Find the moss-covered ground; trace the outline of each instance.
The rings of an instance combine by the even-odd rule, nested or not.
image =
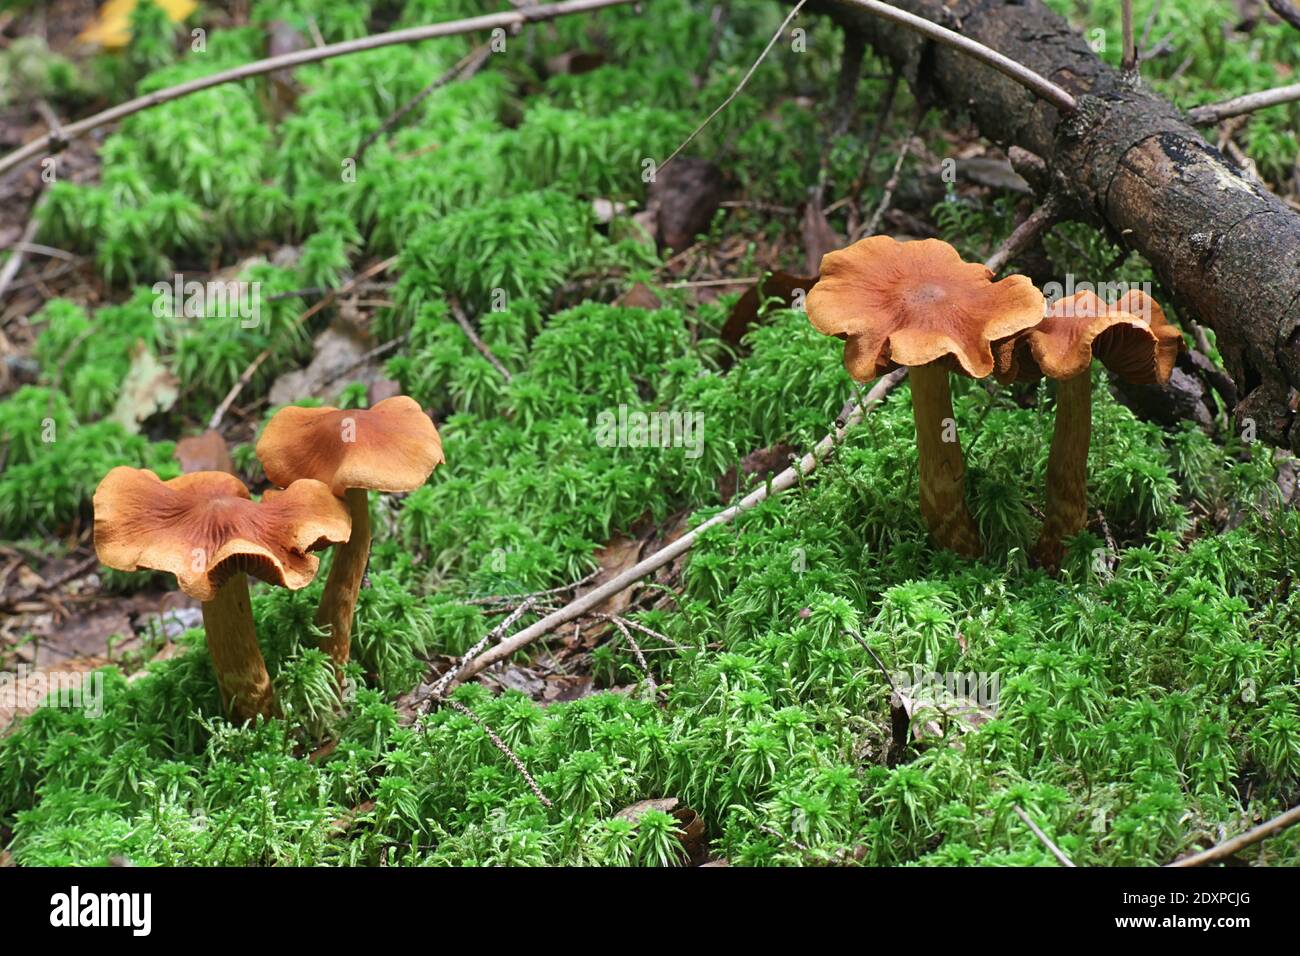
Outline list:
[[[132,116],[103,141],[95,181],[51,186],[40,241],[93,257],[105,302],[53,298],[27,320],[40,378],[0,401],[0,536],[34,554],[58,556],[87,517],[95,483],[118,463],[176,475],[173,441],[196,432],[259,352],[272,352],[246,388],[243,405],[262,400],[276,376],[305,362],[328,313],[297,325],[316,293],[391,255],[391,286],[369,320],[375,343],[405,337],[384,360],[386,374],[436,416],[448,463],[409,496],[372,497],[376,544],[358,612],[348,696],[340,709],[310,625],[324,575],[301,593],[255,586],[254,615],[285,718],[242,729],[224,721],[201,629],[182,636],[185,654],[104,669],[104,714],[43,706],[0,738],[0,836],[18,864],[283,864],[672,864],[683,858],[674,816],[657,809],[631,821],[617,812],[642,799],[673,796],[703,820],[710,855],[738,864],[1052,864],[1052,857],[1012,808],[1023,809],[1080,865],[1161,864],[1292,806],[1300,799],[1300,513],[1283,503],[1272,450],[1229,427],[1154,426],[1119,403],[1096,368],[1090,507],[1105,518],[1074,539],[1059,577],[1030,567],[1052,420],[1052,389],[955,381],[956,416],[967,453],[970,503],[989,545],[983,561],[964,561],[929,546],[917,510],[916,452],[906,383],[852,431],[830,461],[793,490],[706,534],[684,562],[627,608],[658,691],[617,629],[605,624],[593,648],[562,632],[519,656],[521,666],[564,648],[564,669],[594,681],[577,700],[469,682],[454,694],[514,750],[553,804],[548,810],[474,720],[446,706],[412,722],[408,694],[498,624],[511,602],[483,600],[559,587],[591,573],[616,537],[654,537],[703,519],[764,480],[732,469],[754,450],[810,448],[861,388],[842,371],[841,342],[818,335],[798,309],[769,308],[738,351],[720,335],[734,294],[708,298],[690,280],[716,278],[707,255],[732,249],[722,274],[741,277],[802,262],[796,210],[817,178],[842,40],[829,22],[808,18],[807,54],[782,45],[691,149],[726,170],[744,203],[723,208],[686,263],[650,243],[627,215],[599,223],[592,199],[644,204],[643,159],[665,157],[733,88],[787,11],[769,0],[734,2],[720,31],[703,3],[661,0],[528,29],[473,77],[438,89],[347,176],[344,163],[391,112],[472,49],[472,37],[395,47],[299,69],[297,102],[281,113],[264,80],[229,85]],[[145,10],[134,43],[95,74],[121,97],[264,56],[265,23],[313,21],[326,40],[481,12],[477,3],[255,0],[252,26],[211,29],[204,52],[177,56],[166,24]],[[1224,40],[1227,0],[1163,3],[1151,41],[1173,32],[1176,48],[1145,66],[1148,81],[1185,106],[1273,85],[1300,57],[1285,24]],[[267,300],[256,329],[225,318],[156,316],[153,282],[240,264]],[[862,642],[891,670],[996,675],[999,695],[974,718],[916,710],[905,745],[894,726],[890,684]],[[952,187],[921,215],[973,260],[986,255],[1012,228],[1013,199]],[[702,415],[703,448],[636,448],[597,442],[596,417],[621,407]],[[111,417],[140,340],[180,379],[176,404],[134,435]],[[1146,263],[1074,224],[1050,235],[1046,250],[1060,275],[1151,281]],[[1243,142],[1265,179],[1287,191],[1297,155],[1294,107],[1253,116]],[[863,190],[873,210],[909,126],[903,90]],[[829,149],[830,200],[857,178],[870,129],[854,126]],[[265,405],[227,429],[236,465],[255,488],[264,482],[251,448]],[[1300,830],[1289,830],[1245,855],[1261,863],[1300,864]],[[920,129],[924,155],[939,160],[959,147],[937,112]],[[574,50],[602,51],[606,64],[580,74],[547,72],[546,60]],[[855,102],[869,119],[890,81],[871,56]],[[101,572],[107,596],[166,585],[160,577]],[[463,308],[511,375],[503,378],[452,319]],[[91,95],[57,63],[42,81],[66,103]],[[1117,2],[1105,2],[1071,13],[1083,29],[1119,23]],[[658,309],[617,304],[636,282],[656,293]],[[343,382],[333,403],[365,404],[366,386]],[[301,252],[290,265],[268,264],[288,244]],[[1103,56],[1119,57],[1117,25]],[[915,158],[904,175],[932,175]]]

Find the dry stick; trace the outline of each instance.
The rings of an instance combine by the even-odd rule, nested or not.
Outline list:
[[[1245,114],[1269,107],[1294,102],[1300,99],[1300,83],[1252,93],[1214,104],[1196,107],[1188,111],[1188,116],[1192,123],[1199,126],[1212,125],[1224,119]]]
[[[462,681],[474,676],[490,665],[508,658],[518,651],[561,625],[580,617],[614,595],[626,589],[690,549],[702,533],[712,527],[728,523],[773,495],[793,487],[802,477],[812,473],[842,439],[847,430],[863,418],[867,411],[884,398],[904,377],[906,370],[900,369],[881,378],[869,391],[860,405],[831,433],[826,436],[794,466],[774,476],[770,483],[756,489],[736,504],[722,511],[630,568],[562,608],[544,617],[471,661],[462,669],[457,679]]]
[[[33,242],[40,227],[40,221],[39,214],[44,194],[42,193],[33,204],[29,212],[29,219],[19,240],[12,248],[11,255],[0,271],[0,298],[2,298],[20,269],[25,257],[27,247]]]
[[[1077,867],[1034,822],[1019,806],[1013,804],[1013,810],[1026,824],[1035,836],[1056,858],[1063,866],[1071,868]]]
[[[547,809],[551,809],[553,805],[541,789],[518,756],[505,743],[481,718],[466,706],[455,700],[447,700],[446,703],[465,716],[469,718],[483,730],[490,740],[514,765],[536,797]]]
[[[387,117],[378,129],[373,132],[360,146],[356,152],[355,159],[359,166],[368,149],[382,136],[390,130],[426,98],[438,89],[459,78],[468,78],[478,71],[491,53],[491,44],[485,43],[477,47]]]
[[[610,616],[606,618],[620,631],[632,650],[652,693],[657,696],[658,692],[658,686],[642,651],[639,645],[633,637],[624,620],[616,616]]]
[[[800,11],[808,0],[799,0],[773,35],[762,52],[750,67],[739,83],[720,105],[711,113],[686,138],[662,163],[658,164],[657,170],[661,171],[718,115],[736,98],[746,85],[758,67],[767,56],[788,25]]]
[[[910,133],[901,147],[890,177],[885,186],[881,200],[871,218],[852,238],[857,239],[867,235],[874,235],[880,221],[892,200],[894,191],[898,185],[901,168],[906,159],[927,110],[923,104],[917,103],[915,116]]]
[[[1049,193],[1042,203],[1012,232],[1002,244],[985,262],[986,267],[995,277],[1007,265],[1009,261],[1040,237],[1042,233],[1055,223],[1059,214],[1059,204],[1054,195]]]
[[[502,376],[508,384],[512,379],[512,375],[482,340],[464,313],[455,302],[451,302],[451,310],[454,318],[474,346]]]
[[[1137,71],[1138,59],[1134,35],[1134,26],[1132,0],[1121,0],[1122,36],[1122,56],[1121,67],[1125,73],[1132,74]]]
[[[427,712],[432,703],[442,698],[447,688],[458,676],[468,663],[490,643],[498,639],[525,613],[536,603],[536,597],[529,597],[478,642],[466,652],[457,665],[448,669],[433,686],[421,708],[420,713]]]
[[[1140,46],[1144,48],[1148,46],[1150,35],[1161,8],[1161,0],[1154,0],[1149,10],[1141,35]]]
[[[670,649],[683,650],[683,646],[667,636],[648,627],[632,619],[596,612],[591,616],[610,621],[620,620],[626,625],[667,644]]]
[[[978,42],[926,19],[877,0],[842,0],[848,3],[920,33],[930,39],[964,53],[982,62],[1023,86],[1035,95],[1054,106],[1062,113],[1074,113],[1077,108],[1077,101],[1068,91],[1014,60]]]
[[[848,234],[852,236],[858,233],[860,209],[856,198],[860,195],[865,183],[870,176],[875,157],[879,149],[885,127],[892,112],[893,104],[900,79],[900,74],[896,69],[891,75],[874,127],[865,158],[859,171],[850,188],[850,194],[853,198],[848,223]]]
[[[360,283],[387,269],[397,261],[399,257],[395,255],[371,266],[338,289],[332,289],[294,321],[293,328],[301,327],[305,322],[328,306],[340,295],[346,294]],[[237,397],[272,353],[274,345],[263,350],[244,371],[223,399],[208,423],[208,430],[216,430],[220,425],[225,415]]]
[[[531,598],[538,599],[575,590],[598,575],[602,569],[598,567],[580,579],[555,588],[523,594],[513,595],[496,595],[465,600],[461,603],[469,605],[498,604],[510,604],[527,600]]]
[[[340,56],[384,47],[501,28],[516,29],[524,25],[630,3],[634,0],[568,0],[560,3],[524,7],[516,10],[386,32],[317,48],[310,48],[272,57],[202,77],[139,97],[63,127],[61,134],[64,141],[71,141],[95,129],[155,106],[221,85]],[[47,134],[0,158],[0,174],[45,153],[53,141],[51,134]]]
[[[1014,60],[980,43],[928,20],[876,0],[843,0],[869,12],[920,33],[926,37],[977,59],[1018,83],[1063,113],[1070,114],[1077,110],[1077,101],[1068,91]],[[729,105],[742,90],[796,14],[808,0],[799,0],[736,88],[657,168],[661,170],[674,158],[720,113]]]
[[[1192,867],[1230,857],[1244,849],[1300,821],[1300,804],[1284,813],[1248,831],[1211,848],[1186,858],[1167,864],[1170,868]]]

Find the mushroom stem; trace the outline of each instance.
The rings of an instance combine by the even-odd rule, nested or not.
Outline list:
[[[1047,466],[1047,487],[1045,519],[1035,550],[1035,556],[1041,565],[1053,570],[1060,568],[1064,552],[1063,539],[1081,531],[1087,523],[1087,464],[1091,432],[1091,414],[1092,384],[1090,371],[1086,370],[1079,375],[1058,381],[1054,429]]]
[[[225,709],[232,719],[241,723],[257,716],[270,717],[274,709],[274,697],[268,672],[255,634],[246,573],[236,572],[218,590],[213,599],[202,604],[202,613],[207,642]]]
[[[977,557],[984,552],[978,530],[966,504],[963,455],[955,429],[948,370],[939,363],[910,367],[909,376],[917,438],[921,512],[933,539],[940,546],[967,557]]]
[[[350,636],[358,594],[367,566],[371,541],[370,519],[368,505],[368,493],[365,489],[351,488],[345,492],[345,500],[351,516],[351,534],[348,541],[335,546],[330,570],[315,621],[326,632],[319,645],[334,660],[339,679],[350,656]]]

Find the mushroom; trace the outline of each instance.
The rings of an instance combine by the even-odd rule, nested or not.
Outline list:
[[[1063,540],[1085,528],[1087,513],[1087,463],[1091,431],[1091,363],[1094,356],[1120,377],[1134,384],[1163,384],[1168,381],[1178,354],[1184,345],[1180,329],[1168,322],[1160,306],[1142,291],[1132,289],[1110,306],[1088,290],[1056,301],[1040,325],[996,344],[996,378],[1005,385],[1013,381],[1036,381],[1044,375],[1057,381],[1055,427],[1048,457],[1045,519],[1034,553],[1041,566],[1058,569],[1063,555]]]
[[[350,528],[346,507],[319,481],[297,481],[272,500],[254,503],[241,480],[225,472],[193,472],[164,482],[152,471],[120,466],[109,471],[94,494],[94,540],[98,558],[109,567],[130,572],[143,568],[174,574],[182,591],[201,601],[205,632],[225,710],[237,721],[271,715],[274,705],[270,681],[254,630],[246,575],[295,590],[306,586],[315,576],[320,560],[309,552],[348,538]]]
[[[418,403],[405,395],[383,400],[369,409],[308,408],[288,406],[275,413],[257,442],[256,453],[272,483],[283,486],[304,478],[320,480],[345,501],[351,517],[351,538],[336,548],[315,623],[325,631],[320,646],[331,656],[340,675],[349,658],[353,613],[368,561],[371,539],[368,491],[409,492],[422,486],[436,466],[444,461],[439,433]]]
[[[805,300],[809,318],[818,331],[845,339],[844,363],[852,378],[864,383],[898,367],[908,366],[917,439],[921,513],[936,544],[972,558],[982,553],[981,537],[965,502],[963,457],[954,427],[949,378],[950,371],[982,379],[994,369],[991,343],[1036,325],[1044,316],[1044,298],[1027,277],[1014,275],[993,283],[991,273],[982,265],[964,262],[952,245],[933,239],[899,242],[888,236],[873,236],[823,256],[820,279]]]

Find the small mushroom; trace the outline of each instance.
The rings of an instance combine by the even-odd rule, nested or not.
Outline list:
[[[269,480],[283,487],[306,477],[321,481],[346,502],[351,518],[351,537],[336,548],[315,623],[325,631],[321,646],[333,659],[340,674],[349,659],[353,613],[368,562],[371,539],[368,491],[408,492],[419,488],[444,459],[437,429],[416,401],[404,395],[383,400],[369,409],[352,409],[285,407],[273,416],[257,442],[256,453]]]
[[[106,566],[127,572],[145,568],[174,574],[182,591],[201,601],[205,632],[225,710],[237,721],[271,715],[274,705],[270,681],[254,630],[246,575],[295,590],[306,586],[315,576],[320,560],[309,552],[349,538],[347,508],[319,481],[297,481],[272,500],[254,503],[241,480],[225,472],[195,472],[162,482],[154,472],[122,466],[109,471],[94,494],[94,538],[97,556]]]
[[[1111,307],[1087,290],[1056,301],[1040,325],[995,344],[996,362],[995,377],[1005,385],[1013,381],[1035,381],[1044,376],[1057,380],[1055,424],[1047,468],[1045,520],[1034,553],[1041,566],[1058,569],[1064,552],[1063,540],[1085,528],[1087,516],[1087,463],[1091,432],[1091,363],[1094,356],[1116,374],[1133,384],[1163,384],[1168,381],[1178,354],[1184,345],[1180,330],[1168,321],[1158,303],[1139,290],[1130,290]]]
[[[808,295],[806,305],[810,321],[820,332],[845,338],[844,364],[852,377],[863,383],[900,366],[908,367],[917,437],[921,512],[935,543],[965,556],[979,556],[983,551],[979,533],[965,502],[964,461],[954,427],[949,378],[950,371],[982,379],[994,369],[991,343],[1036,325],[1043,318],[1044,298],[1026,276],[1014,275],[993,283],[991,273],[982,265],[964,262],[952,245],[932,239],[901,242],[887,236],[874,236],[825,255],[821,265],[821,278]]]

